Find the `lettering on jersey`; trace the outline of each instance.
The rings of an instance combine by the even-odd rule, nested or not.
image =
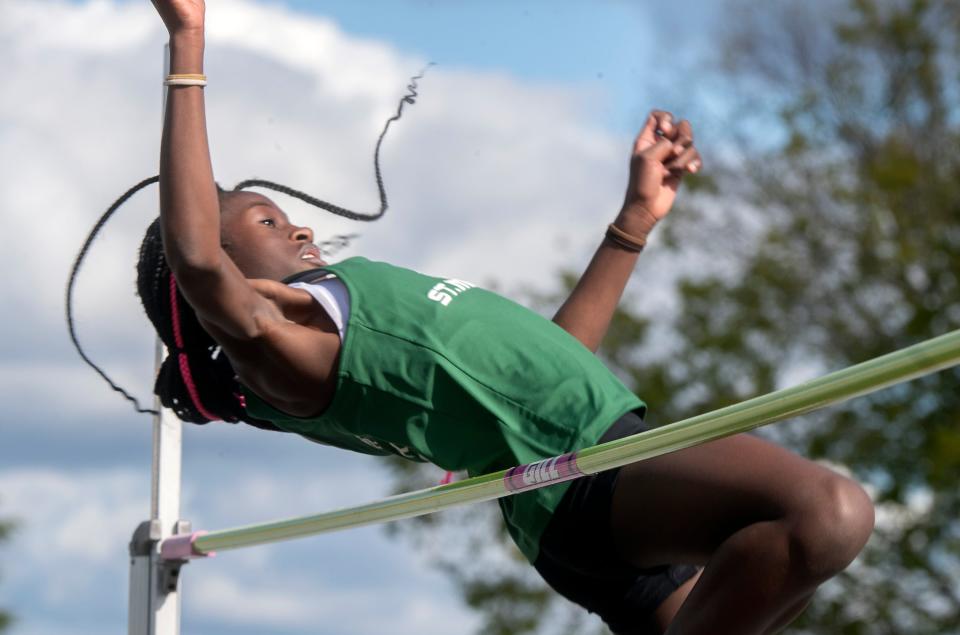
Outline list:
[[[396,454],[406,459],[418,462],[429,462],[429,459],[414,450],[408,446],[400,446],[388,441],[389,448],[385,447],[381,442],[367,435],[354,435],[355,438],[372,448],[381,451],[387,451],[391,450]]]
[[[438,302],[443,306],[448,306],[452,300],[462,293],[476,286],[472,283],[458,279],[451,278],[444,281],[433,286],[427,294],[427,297],[431,300]]]
[[[384,449],[382,445],[371,437],[367,436],[354,435],[356,438],[365,444],[377,450],[382,450]]]
[[[509,469],[504,478],[504,485],[507,491],[516,492],[534,489],[539,485],[546,483],[557,483],[571,480],[583,475],[576,463],[576,452],[528,464]]]
[[[399,446],[393,443],[388,443],[395,451],[398,455],[406,459],[419,462],[429,462],[427,458],[416,452],[408,446]]]

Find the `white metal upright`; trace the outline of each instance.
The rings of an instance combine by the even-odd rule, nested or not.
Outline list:
[[[190,530],[189,524],[179,519],[180,505],[182,424],[172,411],[162,407],[157,399],[154,403],[160,414],[154,417],[153,428],[152,485],[150,520],[142,522],[135,531],[130,544],[131,563],[128,626],[128,635],[179,635],[180,612],[179,575],[181,563],[161,560],[158,545],[165,539]],[[161,363],[165,352],[164,345],[157,340],[157,364]]]
[[[161,560],[158,546],[165,539],[177,534],[191,531],[188,523],[180,519],[182,424],[173,412],[162,407],[159,399],[154,398],[155,409],[160,413],[153,419],[151,507],[150,520],[142,522],[136,529],[130,544],[130,577],[128,627],[128,635],[180,635],[180,599],[178,579],[182,563]],[[155,376],[167,351],[159,337],[156,342]],[[169,73],[169,47],[164,47],[164,77]],[[163,91],[162,113],[166,102],[166,87]]]

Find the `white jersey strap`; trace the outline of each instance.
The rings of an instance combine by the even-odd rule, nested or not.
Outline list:
[[[290,287],[307,291],[327,314],[337,327],[340,338],[344,341],[346,328],[349,321],[350,309],[350,302],[349,293],[345,285],[331,273],[328,277],[314,282],[291,282]]]

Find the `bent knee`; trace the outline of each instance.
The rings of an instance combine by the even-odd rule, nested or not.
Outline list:
[[[791,520],[791,550],[805,576],[818,582],[828,579],[845,569],[856,557],[865,545],[874,527],[874,506],[868,494],[859,484],[838,474],[831,474],[816,481],[805,504]]]

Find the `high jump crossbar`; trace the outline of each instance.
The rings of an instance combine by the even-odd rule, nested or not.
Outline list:
[[[870,393],[960,364],[960,329],[880,357],[834,372],[813,380],[665,426],[568,454],[461,481],[394,496],[370,503],[328,512],[209,532],[193,532],[168,538],[161,543],[161,557],[171,561],[211,555],[215,551],[255,545],[428,514],[458,505],[489,500],[539,488],[625,465],[746,431]]]

